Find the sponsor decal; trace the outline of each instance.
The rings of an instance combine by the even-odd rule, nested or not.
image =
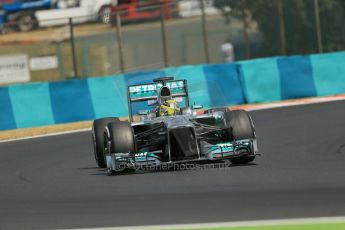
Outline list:
[[[143,93],[148,92],[157,91],[157,88],[158,84],[146,84],[148,85],[143,85],[133,86],[129,87],[129,90],[131,94],[139,93]]]
[[[218,147],[223,148],[227,148],[232,147],[232,144],[230,143],[220,143],[222,144],[217,144]]]
[[[28,56],[26,55],[10,55],[8,56],[0,56],[0,84],[3,84],[19,82],[25,82],[30,81],[30,74],[28,60]]]
[[[56,55],[51,55],[53,56],[48,56],[34,57],[30,58],[30,69],[33,71],[45,70],[54,69],[58,68],[58,59]]]
[[[147,152],[143,152],[141,153],[137,153],[135,154],[135,158],[146,158],[148,153]]]
[[[131,86],[129,87],[129,91],[131,94],[144,93],[155,92],[160,89],[163,85],[162,83],[159,83],[155,84],[147,84],[143,85]],[[167,82],[166,85],[169,88],[173,90],[173,89],[177,89],[184,88],[184,82],[182,81],[174,81],[170,82]]]
[[[221,143],[211,147],[210,150],[211,152],[215,154],[220,153],[230,152],[233,151],[233,145],[230,143]]]
[[[157,159],[158,158],[155,154],[148,152],[139,152],[141,153],[137,153],[133,156],[135,157],[135,161],[139,162],[142,161],[152,161]]]
[[[173,82],[168,82],[166,83],[167,87],[171,88],[169,89],[183,88],[184,86],[184,82],[182,81],[171,81]]]

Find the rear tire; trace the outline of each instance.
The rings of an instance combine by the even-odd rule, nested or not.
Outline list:
[[[254,139],[256,138],[255,133],[255,132],[252,120],[248,112],[243,110],[233,110],[235,111],[227,112],[226,115],[228,122],[230,119],[230,126],[232,130],[231,134],[233,140]],[[240,157],[234,158],[230,161],[234,164],[246,164],[253,161],[255,159],[255,155],[245,155]]]
[[[111,7],[109,6],[104,6],[99,10],[98,17],[99,22],[103,23],[104,24],[109,24],[111,21]]]
[[[94,150],[94,155],[97,165],[101,168],[105,168],[106,166],[105,156],[104,151],[106,146],[104,146],[104,136],[105,127],[111,122],[119,122],[119,118],[115,118],[107,117],[109,118],[104,118],[98,119],[93,122],[92,131]]]
[[[0,35],[4,35],[9,33],[9,29],[7,25],[3,25],[1,26],[0,27]]]
[[[17,23],[17,27],[19,31],[24,32],[28,32],[36,28],[37,28],[38,24],[37,20],[33,13],[29,13],[29,12],[27,13],[23,13],[19,15],[16,21]]]

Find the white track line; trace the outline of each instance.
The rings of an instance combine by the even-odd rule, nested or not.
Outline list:
[[[345,99],[345,94],[344,96],[330,97],[325,97],[311,98],[296,100],[289,101],[275,102],[264,104],[250,104],[246,105],[246,104],[242,105],[238,105],[230,106],[230,108],[243,108],[248,111],[264,110],[269,109],[273,109],[278,108],[295,106],[306,105],[317,104],[331,102],[340,101],[344,101]]]
[[[345,216],[341,216],[337,217],[325,217],[307,218],[285,219],[262,220],[252,221],[247,221],[225,222],[208,223],[192,224],[187,224],[165,225],[161,225],[139,226],[117,227],[99,228],[91,228],[73,229],[76,230],[167,230],[196,229],[222,228],[241,227],[251,227],[270,226],[281,225],[304,224],[328,224],[345,223]]]
[[[72,130],[68,131],[58,132],[46,134],[32,136],[19,138],[6,140],[0,140],[0,143],[12,142],[17,141],[27,140],[39,138],[43,138],[47,137],[63,135],[71,134],[84,132],[91,131],[91,128],[83,128],[85,129]]]
[[[344,96],[326,97],[321,97],[302,99],[295,101],[287,101],[277,102],[266,104],[239,105],[231,106],[229,107],[248,107],[244,110],[251,111],[262,110],[279,108],[303,105],[314,104],[332,102],[345,100],[345,94]],[[91,128],[84,128],[86,129],[82,129],[60,132],[52,133],[27,137],[18,138],[5,140],[0,140],[0,143],[12,142],[17,141],[27,140],[39,138],[40,138],[63,135],[77,133],[89,131],[91,131]]]

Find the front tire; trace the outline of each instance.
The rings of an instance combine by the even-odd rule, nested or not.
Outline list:
[[[108,153],[135,153],[136,151],[136,145],[133,128],[132,127],[130,123],[126,121],[121,121],[119,122],[113,122],[108,124],[105,130],[104,137],[105,138],[104,142],[109,143],[110,143],[109,149],[107,149]],[[136,170],[133,168],[127,168],[125,165],[123,169],[122,167],[122,172],[128,173],[132,173]],[[116,172],[111,169],[108,169],[108,175],[114,175]]]
[[[231,127],[231,139],[233,140],[254,139],[256,138],[254,126],[251,118],[248,112],[243,110],[233,110],[235,111],[230,111],[225,114],[226,117],[228,121],[228,125]],[[255,159],[255,155],[242,155],[244,156],[234,158],[230,161],[234,164],[246,164],[253,161]]]
[[[232,128],[232,132],[234,140],[247,139],[254,139],[255,137],[255,133],[254,128],[251,117],[250,116],[248,112],[244,110],[235,110],[231,112],[232,114],[232,118],[230,124]]]
[[[119,122],[118,118],[107,117],[109,118],[104,118],[98,119],[93,122],[92,130],[93,138],[94,151],[94,155],[97,165],[101,168],[105,168],[106,166],[105,156],[104,151],[105,151],[104,138],[103,134],[104,136],[105,127],[111,122]]]
[[[109,142],[110,140],[110,149],[108,149],[109,153],[133,153],[136,151],[136,147],[134,133],[133,129],[129,122],[125,121],[121,121],[119,122],[112,122],[107,125],[105,132],[105,137]]]

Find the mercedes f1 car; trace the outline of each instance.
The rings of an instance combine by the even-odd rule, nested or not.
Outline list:
[[[171,77],[157,78],[150,84],[134,85],[128,86],[128,99],[129,121],[121,121],[117,118],[108,117],[95,120],[92,128],[95,159],[99,167],[108,169],[108,173],[112,175],[124,171],[135,171],[138,167],[142,168],[146,166],[157,166],[165,164],[179,164],[227,161],[236,164],[245,164],[253,161],[258,152],[255,132],[253,122],[249,114],[243,110],[236,110],[232,111],[227,108],[216,108],[203,111],[197,111],[203,106],[190,105],[187,84],[187,80],[175,80]],[[141,121],[134,122],[133,117],[134,110],[138,110],[138,103],[145,104],[146,110],[139,110],[137,114]]]

